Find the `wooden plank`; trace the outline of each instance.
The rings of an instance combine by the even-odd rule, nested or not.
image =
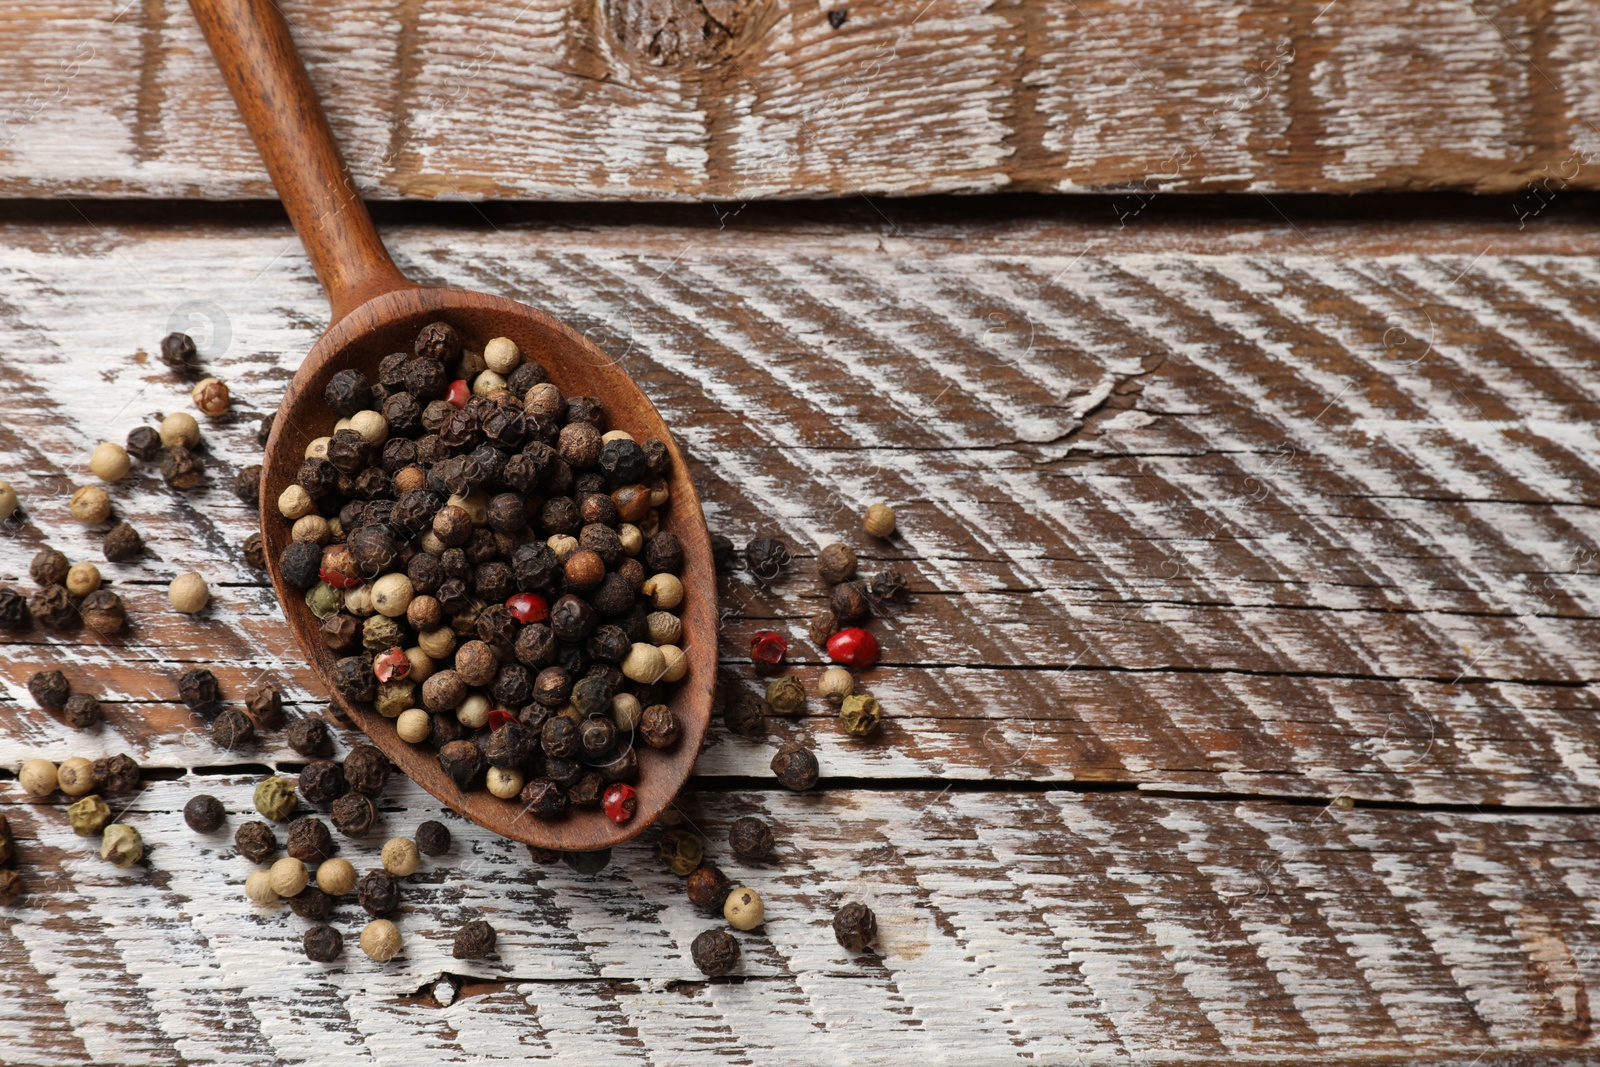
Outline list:
[[[531,864],[522,847],[455,820],[453,849],[406,881],[399,918],[407,949],[387,966],[350,952],[332,967],[308,963],[298,951],[303,920],[248,904],[239,886],[251,865],[233,854],[226,834],[200,839],[181,825],[180,806],[198,790],[221,796],[237,823],[247,810],[253,778],[193,775],[148,784],[122,814],[149,842],[148,860],[126,871],[107,866],[67,828],[61,802],[37,802],[0,783],[32,894],[5,914],[0,959],[15,982],[39,992],[25,1003],[0,997],[6,1061],[43,1063],[225,1058],[235,1062],[414,1063],[419,1046],[447,1064],[481,1057],[555,1059],[605,1050],[628,1061],[661,1062],[719,1050],[771,1062],[904,1062],[905,1052],[1023,1062],[1140,1057],[1194,1060],[1505,1062],[1516,1056],[1584,1054],[1590,1035],[1587,983],[1599,980],[1592,930],[1600,854],[1586,821],[1557,815],[1396,811],[1068,793],[696,792],[680,808],[730,874],[765,895],[768,922],[740,938],[744,957],[734,980],[706,983],[687,960],[687,943],[711,922],[693,910],[646,840],[625,845],[599,877]],[[380,833],[339,847],[361,870],[374,865],[382,837],[439,814],[435,800],[399,781],[385,797]],[[753,812],[772,820],[782,843],[773,866],[745,867],[721,847],[731,819]],[[865,900],[880,916],[880,952],[854,958],[834,944],[829,918],[844,900]],[[448,941],[458,924],[482,915],[499,929],[498,956],[478,963],[451,959]],[[53,1012],[69,1017],[82,1051],[24,1020]],[[366,917],[345,901],[334,920],[351,940]]]
[[[1276,0],[1249,5],[1061,0],[938,0],[910,5],[678,0],[391,5],[362,0],[283,5],[364,192],[371,198],[714,200],[725,214],[756,198],[999,191],[1120,191],[1113,216],[1137,220],[1161,191],[1347,191],[1447,188],[1513,194],[1507,217],[1534,219],[1576,189],[1592,189],[1600,116],[1588,90],[1600,56],[1600,25],[1587,7],[1511,0],[1492,5],[1446,0],[1412,11],[1370,0],[1308,5]],[[0,7],[0,196],[272,197],[271,189],[184,5],[67,3]]]
[[[392,234],[401,261],[419,277],[497,289],[551,307],[616,352],[683,435],[712,526],[739,541],[776,531],[797,547],[798,561],[777,584],[730,573],[722,589],[729,686],[753,684],[739,665],[753,629],[786,631],[805,678],[820,669],[804,623],[819,602],[809,555],[839,536],[912,575],[914,600],[878,622],[886,661],[863,681],[886,699],[891,725],[872,745],[843,739],[821,708],[752,745],[714,728],[701,773],[764,777],[773,744],[794,732],[814,739],[829,777],[1126,782],[1146,787],[1465,804],[1595,805],[1600,741],[1595,732],[1597,493],[1595,240],[1576,226],[1558,227],[1498,253],[1515,225],[1410,224],[1384,236],[1239,224],[1184,234],[1157,228],[1114,249],[1078,257],[1116,227],[1061,221],[905,229],[885,245],[840,228],[534,227],[483,233],[416,226]],[[173,699],[171,677],[187,663],[215,662],[230,693],[269,675],[309,710],[322,697],[279,624],[270,594],[238,555],[252,520],[226,489],[227,474],[255,456],[252,413],[267,411],[321,323],[322,303],[292,236],[275,226],[210,225],[188,232],[113,223],[0,230],[8,295],[4,372],[14,405],[0,431],[0,460],[32,515],[0,540],[0,581],[25,581],[28,558],[46,538],[75,558],[98,558],[98,535],[69,522],[64,505],[94,443],[187,404],[185,388],[145,354],[169,327],[188,327],[237,397],[237,414],[207,427],[212,483],[180,496],[143,470],[112,489],[118,507],[146,531],[151,558],[104,569],[132,606],[136,627],[124,641],[11,634],[0,673],[0,764],[88,743],[172,768],[225,763]],[[37,713],[22,688],[30,671],[55,664],[112,701],[107,730],[86,741]],[[161,610],[163,583],[190,567],[212,578],[218,604],[194,621]],[[854,533],[860,510],[879,498],[895,503],[904,535],[886,547]],[[1413,360],[1393,331],[1432,321],[1431,348]],[[290,758],[271,738],[250,759]]]

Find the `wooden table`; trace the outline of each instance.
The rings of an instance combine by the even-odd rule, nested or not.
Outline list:
[[[402,203],[377,212],[399,263],[414,278],[503,292],[576,323],[629,368],[680,433],[715,532],[784,537],[798,558],[779,582],[723,577],[723,696],[756,686],[745,655],[753,630],[780,629],[807,683],[822,670],[805,621],[820,604],[813,553],[837,538],[908,571],[915,597],[877,624],[886,662],[862,677],[889,713],[880,738],[852,741],[819,704],[753,742],[714,726],[679,815],[768,907],[734,977],[708,982],[688,961],[688,942],[708,925],[642,839],[589,878],[461,822],[404,780],[388,788],[379,831],[342,853],[365,869],[386,837],[444,817],[456,845],[406,882],[401,958],[316,966],[300,955],[301,919],[249,905],[230,835],[194,836],[178,812],[197,791],[223,797],[237,826],[261,773],[300,766],[276,732],[245,754],[220,752],[174,696],[179,671],[210,665],[233,700],[262,677],[282,685],[295,715],[319,715],[325,699],[240,547],[254,521],[228,487],[327,311],[293,234],[271,206],[217,203],[266,191],[186,10],[13,9],[0,72],[13,117],[0,170],[0,213],[0,466],[29,511],[0,537],[0,582],[22,585],[40,544],[99,561],[101,534],[65,511],[94,444],[189,406],[187,387],[152,357],[162,334],[185,329],[236,396],[232,415],[205,423],[207,484],[177,494],[146,465],[110,491],[151,547],[144,562],[102,567],[134,617],[125,637],[8,635],[0,661],[0,762],[129,752],[146,773],[125,814],[151,845],[145,863],[119,871],[67,828],[62,797],[38,802],[0,780],[30,895],[0,914],[0,1063],[564,1061],[817,1063],[1167,1061],[1522,1063],[1596,1059],[1588,982],[1600,980],[1600,698],[1600,377],[1600,236],[1576,190],[1523,184],[1581,147],[1592,97],[1570,104],[1600,50],[1594,16],[1515,3],[1374,22],[1373,4],[1121,13],[1101,4],[932,3],[922,15],[853,4],[837,30],[823,8],[730,2],[673,7],[537,2],[467,18],[448,4],[287,6],[353,161],[378,198],[547,197],[715,200],[685,207]],[[1185,162],[1184,187],[1269,189],[1229,201],[1152,195],[1138,177],[1273,56],[1279,36],[1292,43],[1266,94]],[[79,734],[33,706],[24,682],[51,665],[106,701],[106,726]],[[724,846],[729,822],[747,812],[770,818],[782,842],[772,865],[744,866]],[[791,736],[816,746],[825,780],[805,795],[776,787],[767,760]],[[1418,196],[1338,203],[1287,193],[1437,185],[1512,192],[1489,202]],[[883,924],[878,953],[854,957],[832,939],[833,909],[865,900]],[[879,192],[1101,186],[1114,196],[894,201]],[[190,568],[211,580],[215,604],[192,620],[165,610],[165,583]],[[501,932],[497,959],[452,960],[451,931],[481,915]],[[803,132],[823,106],[839,118],[796,155],[760,153],[787,116]],[[887,546],[859,534],[860,511],[880,499],[897,508],[901,534]],[[1115,70],[1193,72],[1150,98]],[[1185,29],[1233,41],[1232,59],[1200,62]],[[450,96],[449,58],[496,49]],[[753,198],[816,192],[846,199],[783,208]],[[1084,114],[1103,104],[1124,118],[1115,131]],[[336,921],[352,936],[365,919],[347,903]],[[1405,67],[1362,62],[1363,40]],[[859,66],[887,39],[897,62]]]

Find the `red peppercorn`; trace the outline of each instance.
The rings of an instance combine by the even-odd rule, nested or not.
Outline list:
[[[360,583],[362,579],[360,575],[348,575],[332,569],[324,567],[319,569],[319,576],[321,580],[334,588],[341,590],[351,588]]]
[[[403,649],[395,647],[380,654],[374,661],[374,672],[379,682],[404,679],[410,674],[411,664]]]
[[[605,813],[616,823],[624,823],[634,816],[637,805],[636,789],[632,786],[624,783],[617,783],[608,788],[602,798],[602,802]]]
[[[827,640],[827,650],[832,662],[860,668],[872,667],[879,659],[879,646],[877,640],[871,632],[858,627],[851,627],[837,632]]]
[[[775,631],[763,630],[755,633],[751,640],[751,658],[757,665],[776,665],[783,662],[788,648],[787,641]]]
[[[499,729],[510,722],[516,721],[516,716],[512,713],[503,709],[491,709],[487,717],[487,723],[491,731]]]
[[[457,379],[448,386],[445,398],[451,405],[459,409],[464,408],[471,394],[469,384],[463,379]]]
[[[524,624],[544,622],[549,619],[549,610],[545,597],[532,593],[519,593],[509,598],[505,605],[518,622]]]

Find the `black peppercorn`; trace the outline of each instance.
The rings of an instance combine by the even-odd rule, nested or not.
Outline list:
[[[254,737],[254,726],[248,715],[236,708],[230,708],[221,712],[211,724],[210,732],[213,743],[226,750],[233,750],[250,742]]]
[[[189,828],[198,833],[211,833],[220,828],[225,820],[225,810],[221,802],[214,796],[207,794],[200,794],[191,798],[185,805],[183,812],[184,819]]]
[[[358,900],[362,908],[374,917],[383,917],[392,913],[399,906],[400,886],[395,877],[382,869],[373,869],[364,874],[358,884]]]
[[[64,583],[70,568],[70,562],[64,554],[47,546],[37,552],[30,563],[30,575],[37,585],[42,587]]]
[[[442,321],[437,321],[424,326],[419,332],[415,340],[413,351],[416,356],[434,359],[447,364],[459,358],[462,354],[463,344],[459,335],[451,325]]]
[[[559,817],[567,810],[568,799],[562,787],[549,777],[538,777],[527,782],[521,794],[521,799],[530,813],[542,819],[553,819]]]
[[[200,366],[195,342],[187,334],[172,332],[163,338],[160,345],[160,359],[167,367],[184,374],[191,374]]]
[[[771,857],[775,847],[775,838],[771,827],[764,821],[754,816],[743,816],[733,823],[729,831],[729,845],[736,856],[747,862],[761,862]]]
[[[886,602],[904,600],[908,591],[908,582],[904,572],[900,568],[891,566],[883,569],[872,576],[866,583],[866,595],[876,606]]]
[[[467,740],[457,740],[444,745],[439,752],[440,766],[462,791],[470,790],[478,781],[485,771],[485,761],[477,745]]]
[[[120,522],[107,533],[103,543],[103,554],[108,562],[129,562],[143,553],[143,541],[137,531],[127,522]]]
[[[235,846],[238,852],[254,863],[260,864],[275,853],[278,846],[273,830],[263,821],[250,821],[241,825],[237,830],[235,836]]]
[[[669,706],[662,704],[653,704],[644,709],[639,726],[640,734],[650,747],[658,749],[668,748],[675,744],[680,736],[681,728],[676,715]]]
[[[330,805],[347,791],[344,773],[338,764],[326,759],[311,761],[299,774],[297,786],[298,792],[307,802],[320,806]]]
[[[329,925],[322,924],[309,927],[303,936],[302,945],[306,957],[314,962],[327,963],[335,961],[342,955],[343,945],[343,938],[339,930]]]
[[[140,781],[140,772],[137,763],[130,757],[124,754],[94,760],[92,771],[97,791],[104,793],[126,793],[138,788]]]
[[[579,748],[579,730],[577,725],[572,719],[562,716],[556,716],[548,720],[543,726],[540,737],[541,746],[546,755],[567,758],[574,756]]]
[[[539,542],[519,546],[512,555],[513,576],[520,591],[529,592],[549,592],[554,588],[557,577],[562,571],[561,561],[547,544]]]
[[[616,735],[615,727],[609,718],[593,717],[585,720],[579,728],[579,744],[584,755],[591,759],[599,759],[610,752],[615,741]]]
[[[376,820],[376,809],[371,799],[364,794],[352,792],[340,797],[333,803],[330,817],[336,829],[345,836],[360,837],[370,832]]]
[[[745,553],[746,566],[755,578],[765,581],[775,579],[789,562],[790,554],[786,545],[780,540],[770,537],[759,537],[751,541],[746,548]]]
[[[747,691],[740,691],[724,705],[724,720],[729,730],[742,736],[754,738],[763,736],[766,731],[766,718],[769,708],[764,699]]]
[[[330,681],[336,692],[347,700],[362,702],[371,702],[376,696],[376,681],[370,656],[362,655],[345,657],[336,661],[330,675]]]
[[[23,896],[26,890],[24,881],[18,872],[8,869],[0,869],[0,906],[7,906],[13,904]]]
[[[191,710],[207,718],[217,715],[222,710],[222,695],[216,678],[207,668],[192,668],[178,678],[177,688],[179,699]]]
[[[394,474],[417,463],[417,450],[416,441],[405,438],[392,437],[384,443],[381,455],[381,465],[385,471]]]
[[[161,454],[162,444],[159,433],[155,428],[141,425],[128,433],[126,451],[139,460],[147,462]]]
[[[275,415],[266,415],[259,420],[256,435],[257,445],[264,447],[269,441],[275,419]]]
[[[691,956],[696,967],[707,976],[716,977],[729,974],[737,965],[740,953],[738,942],[733,936],[722,930],[712,929],[700,933],[691,944]]]
[[[275,726],[282,720],[282,698],[277,688],[267,683],[259,683],[252,686],[246,693],[246,709],[253,721],[262,726]]]
[[[494,952],[496,940],[496,932],[486,921],[478,920],[465,924],[455,935],[453,945],[453,957],[459,959],[479,959],[486,958]]]
[[[569,804],[576,807],[592,806],[600,803],[607,784],[599,773],[591,771],[583,774],[567,789]]]
[[[78,606],[85,623],[95,632],[108,635],[121,631],[126,623],[126,610],[120,597],[109,589],[100,588],[86,595]]]
[[[414,838],[420,852],[429,856],[439,856],[448,851],[451,844],[451,835],[449,829],[442,823],[436,820],[428,820],[418,825]]]
[[[341,416],[348,417],[371,407],[373,402],[371,383],[365,374],[356,369],[345,369],[338,372],[329,380],[324,393],[325,402]]]
[[[866,950],[877,936],[877,923],[874,913],[864,904],[853,902],[843,906],[835,915],[833,922],[835,937],[840,945],[851,952],[861,952]]]
[[[76,729],[86,729],[99,722],[102,716],[102,710],[99,700],[90,694],[74,693],[68,699],[62,710],[64,722]]]
[[[297,589],[308,589],[320,582],[320,571],[322,563],[323,548],[313,542],[290,542],[280,555],[280,570],[286,583]]]
[[[316,922],[322,922],[329,918],[333,910],[333,898],[315,886],[308,886],[287,900],[290,910],[298,917]]]
[[[563,641],[576,642],[582,641],[592,633],[598,623],[598,619],[595,609],[587,602],[569,593],[559,598],[551,608],[549,624],[556,636]]]
[[[871,616],[871,604],[868,598],[865,582],[845,582],[837,585],[833,588],[830,598],[830,609],[837,622],[848,624],[858,622]]]
[[[235,496],[242,502],[252,507],[259,505],[260,486],[262,471],[261,465],[251,465],[242,469],[235,474],[232,485]]]
[[[343,769],[344,778],[349,788],[372,797],[380,796],[387,783],[390,772],[390,762],[377,747],[364,742],[354,747],[345,758]]]
[[[595,609],[606,616],[617,616],[626,613],[635,605],[637,598],[636,590],[631,582],[621,574],[613,572],[606,575],[598,587],[591,595],[591,601]]]
[[[570,869],[579,874],[586,875],[596,874],[605,869],[611,858],[611,849],[606,849],[576,852],[571,851],[562,853],[562,859]]]
[[[522,397],[535,386],[548,380],[545,368],[536,362],[526,361],[517,366],[507,378],[507,387],[514,396]]]
[[[443,362],[433,357],[423,357],[411,361],[405,368],[405,387],[421,404],[425,405],[441,397],[449,386],[449,375]]]
[[[26,597],[10,586],[0,586],[0,629],[13,630],[27,629],[31,624],[31,615],[28,609]]]
[[[374,575],[394,570],[398,557],[399,547],[391,530],[386,526],[370,523],[353,530],[347,535],[346,546],[357,565],[364,574]]]
[[[604,444],[599,453],[598,462],[601,471],[613,486],[636,483],[644,480],[648,475],[648,460],[644,449],[635,441],[624,438],[618,438]]]
[[[318,864],[331,857],[337,849],[326,824],[320,819],[313,816],[297,818],[289,824],[286,841],[286,851],[290,856],[309,864]]]
[[[664,573],[680,574],[683,566],[683,552],[680,540],[672,533],[663,531],[656,534],[646,541],[642,552],[644,565],[653,573]]]
[[[724,535],[713,533],[710,538],[714,569],[720,572],[731,569],[737,550],[732,540]]]
[[[638,760],[637,751],[631,747],[626,747],[609,761],[600,765],[598,770],[608,783],[635,781],[638,773]]]
[[[333,751],[332,737],[326,724],[319,719],[305,718],[297,718],[291,722],[285,732],[285,739],[290,748],[301,755],[322,758],[330,757]]]
[[[770,766],[779,783],[786,788],[797,791],[808,790],[817,784],[820,772],[816,758],[810,750],[796,743],[786,744],[773,758]]]
[[[176,445],[169,448],[162,460],[161,469],[162,476],[167,485],[177,490],[189,490],[199,485],[204,476],[204,464],[196,453],[183,445]]]
[[[33,674],[28,678],[27,687],[31,696],[44,710],[59,711],[64,707],[71,692],[70,685],[62,671],[40,671]]]
[[[247,536],[242,549],[246,563],[255,570],[265,570],[267,566],[264,538],[259,530]]]
[[[28,609],[34,619],[46,628],[65,631],[77,628],[82,620],[77,609],[64,585],[55,584],[46,586],[34,592],[29,598]]]
[[[687,878],[686,894],[691,902],[699,907],[718,914],[722,912],[723,906],[734,885],[718,867],[712,864],[704,864],[691,872]]]

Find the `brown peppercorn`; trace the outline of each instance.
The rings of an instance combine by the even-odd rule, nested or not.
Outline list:
[[[454,937],[452,955],[458,959],[484,959],[494,952],[496,941],[496,931],[486,921],[476,920],[466,924],[458,930]]]
[[[81,617],[64,585],[54,584],[37,590],[30,596],[28,606],[30,613],[39,624],[49,629],[64,631],[74,629],[82,622]]]
[[[285,731],[285,740],[291,749],[303,756],[326,758],[332,755],[333,747],[331,734],[326,724],[321,719],[305,718],[297,718],[291,722]]]
[[[98,699],[91,695],[82,693],[74,693],[68,699],[62,711],[63,720],[70,726],[77,729],[86,729],[101,721],[102,713],[101,705]]]
[[[358,885],[358,900],[362,908],[374,917],[382,917],[390,914],[398,908],[400,897],[400,889],[398,881],[386,871],[374,868],[363,875]]]
[[[246,691],[246,709],[254,722],[263,727],[275,726],[282,721],[282,698],[277,688],[267,683],[258,683]]]
[[[455,672],[466,685],[474,687],[486,686],[493,680],[498,669],[498,660],[491,646],[480,640],[473,639],[464,643],[457,649],[455,660]]]
[[[93,764],[93,773],[96,789],[101,792],[114,794],[130,792],[140,785],[140,771],[136,762],[124,753],[115,756],[96,759]]]
[[[877,572],[866,582],[866,594],[876,606],[891,601],[898,601],[906,599],[908,591],[908,581],[903,571],[899,567],[889,566]]]
[[[468,791],[478,784],[487,765],[476,744],[467,740],[449,742],[441,748],[439,754],[441,768],[461,790]]]
[[[177,685],[179,699],[191,710],[208,718],[220,713],[222,704],[222,694],[215,676],[206,668],[194,668],[180,675]]]
[[[364,742],[354,747],[345,758],[343,769],[344,777],[349,789],[374,797],[380,796],[387,783],[390,772],[390,762],[377,747]]]
[[[725,902],[734,885],[719,868],[712,864],[704,864],[691,872],[686,882],[686,893],[690,901],[697,906],[720,915]]]
[[[420,852],[429,856],[439,856],[448,851],[451,845],[450,831],[443,823],[436,820],[427,820],[418,825],[414,838]]]
[[[70,562],[64,554],[46,546],[36,553],[30,565],[30,575],[36,584],[42,587],[64,583],[70,570]]]
[[[256,570],[266,570],[267,564],[264,539],[262,534],[258,531],[249,535],[243,544],[243,553],[246,564]]]
[[[28,609],[26,597],[13,588],[6,586],[0,586],[0,629],[11,630],[20,630],[28,628],[31,624],[31,616]]]
[[[337,849],[327,825],[320,819],[312,816],[297,818],[289,824],[286,841],[286,850],[289,855],[310,864],[320,863],[332,856]]]
[[[32,698],[45,710],[56,711],[62,710],[71,694],[70,685],[62,671],[37,671],[28,678],[27,687]]]
[[[621,521],[633,524],[645,525],[643,521],[650,512],[652,493],[646,485],[634,484],[618,488],[611,495]]]
[[[278,850],[277,840],[270,826],[260,821],[250,821],[241,825],[237,830],[235,836],[235,847],[239,853],[254,863],[261,864]]]
[[[25,894],[25,885],[23,879],[15,870],[7,869],[0,869],[0,906],[7,906],[13,904]]]
[[[831,587],[850,580],[855,574],[857,566],[857,555],[853,549],[841,543],[833,543],[823,548],[817,558],[818,574],[825,587]]]
[[[195,343],[188,335],[172,331],[161,340],[159,357],[162,363],[181,374],[190,374],[198,368],[200,364]]]
[[[236,497],[243,503],[251,507],[256,507],[259,503],[262,468],[260,464],[245,467],[236,473],[232,483],[232,489]]]
[[[248,715],[236,708],[229,708],[220,713],[211,725],[210,732],[213,743],[226,750],[232,750],[248,744],[254,737],[254,726]]]
[[[568,557],[564,566],[564,573],[569,587],[582,591],[593,589],[601,583],[606,575],[605,563],[600,555],[592,549],[580,548]]]
[[[429,711],[440,712],[453,711],[461,705],[468,695],[468,687],[455,670],[447,669],[434,673],[423,684],[421,694],[424,707]]]
[[[85,623],[91,629],[98,633],[107,635],[119,632],[125,627],[126,621],[125,607],[119,595],[108,589],[102,588],[89,593],[80,604],[79,608]]]
[[[343,937],[339,930],[326,924],[320,924],[308,928],[303,935],[302,945],[305,956],[314,962],[327,963],[335,961],[343,954]]]
[[[729,730],[741,736],[755,738],[763,736],[766,731],[766,718],[769,708],[761,697],[746,691],[741,691],[726,703],[724,709],[724,720]]]
[[[877,937],[877,923],[874,913],[864,904],[853,902],[843,906],[835,915],[833,922],[834,933],[839,945],[852,952],[864,952]]]
[[[775,848],[775,838],[771,827],[764,821],[754,816],[743,816],[733,823],[729,831],[729,845],[736,856],[747,862],[761,862],[770,858]]]
[[[815,755],[808,749],[797,743],[786,744],[773,758],[770,766],[779,783],[786,788],[797,791],[808,790],[817,784],[820,773]]]
[[[330,805],[347,791],[344,772],[338,764],[328,760],[316,760],[309,763],[300,773],[297,785],[299,794],[307,801],[320,807]]]
[[[162,446],[159,433],[155,428],[148,426],[140,426],[131,431],[126,440],[126,450],[129,454],[142,461],[147,462],[156,458],[161,452]]]
[[[298,917],[316,922],[322,922],[329,918],[333,910],[333,898],[315,886],[308,886],[286,900],[291,910]]]
[[[341,611],[328,616],[322,620],[319,630],[324,645],[334,652],[345,652],[355,647],[362,635],[362,623],[354,616]]]
[[[872,608],[864,582],[845,582],[837,585],[833,588],[830,598],[830,610],[839,623],[855,623],[870,617]]]
[[[330,816],[335,828],[341,833],[350,837],[361,837],[370,832],[376,820],[377,813],[371,799],[364,794],[352,792],[340,797],[333,803]]]
[[[107,533],[103,542],[103,555],[108,562],[127,562],[135,559],[143,553],[143,541],[137,531],[128,522],[120,522]]]
[[[435,514],[431,526],[434,536],[446,546],[453,547],[464,545],[472,536],[473,526],[471,515],[462,507],[448,503]]]
[[[731,934],[719,929],[710,929],[699,934],[691,944],[691,957],[696,967],[703,973],[713,978],[729,974],[737,965],[740,953],[738,942]]]
[[[221,802],[214,796],[207,794],[198,794],[190,799],[185,805],[183,811],[184,820],[190,829],[198,833],[211,833],[220,828],[225,820],[225,811]]]
[[[204,465],[197,453],[182,445],[175,445],[168,449],[161,462],[161,473],[164,481],[172,488],[186,491],[194,488],[200,484],[204,475]]]
[[[655,704],[644,709],[639,728],[642,737],[650,747],[660,749],[668,748],[677,742],[680,735],[680,725],[676,715],[669,705]]]
[[[529,780],[525,785],[520,797],[529,812],[542,819],[552,819],[561,816],[567,808],[568,798],[558,783],[547,777],[539,777]]]

